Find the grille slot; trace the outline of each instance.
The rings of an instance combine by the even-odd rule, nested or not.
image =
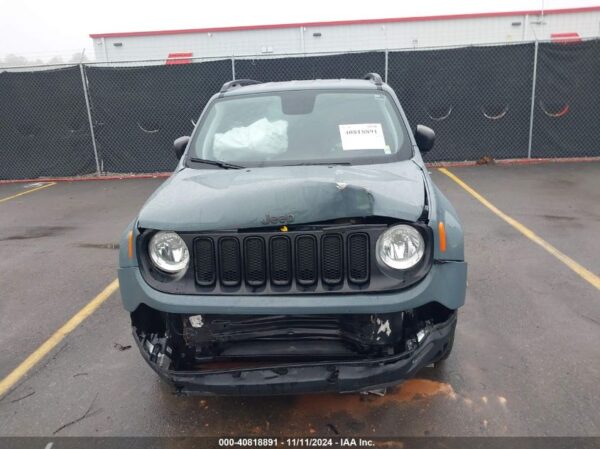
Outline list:
[[[369,241],[368,235],[363,233],[356,233],[348,236],[348,280],[353,283],[358,284],[365,284],[369,279],[370,272]]]
[[[196,281],[200,286],[213,286],[216,280],[216,262],[214,244],[212,238],[199,238],[194,241],[194,257]]]
[[[240,285],[241,281],[241,264],[240,247],[239,242],[236,238],[229,237],[219,239],[220,277],[221,284],[226,287],[235,287]]]
[[[267,274],[265,245],[264,240],[260,237],[249,237],[244,240],[244,253],[245,275],[246,282],[249,286],[258,287],[263,286],[266,282]]]
[[[291,247],[290,238],[283,236],[277,236],[270,239],[271,281],[275,286],[286,286],[290,284],[292,279],[292,268]]]
[[[336,285],[342,282],[343,278],[343,244],[342,237],[336,233],[332,235],[325,235],[322,239],[322,279],[325,284],[332,285]]]
[[[315,237],[310,235],[303,235],[296,238],[296,278],[299,285],[306,286],[314,285],[317,281],[318,277],[317,243]]]

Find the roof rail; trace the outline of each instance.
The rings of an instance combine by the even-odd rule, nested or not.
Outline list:
[[[364,79],[372,82],[377,86],[381,86],[383,83],[381,76],[377,73],[371,72],[372,73],[367,73],[364,77]]]
[[[223,93],[233,88],[236,88],[245,86],[259,84],[263,84],[261,83],[263,82],[249,79],[237,79],[239,80],[234,80],[224,83],[220,91],[222,93]]]

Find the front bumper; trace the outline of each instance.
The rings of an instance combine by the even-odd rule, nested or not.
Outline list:
[[[134,337],[145,360],[161,377],[173,385],[179,394],[196,395],[279,395],[324,392],[350,393],[378,389],[394,385],[414,376],[420,369],[440,359],[453,339],[456,325],[456,311],[447,320],[429,328],[419,343],[412,349],[393,356],[345,361],[316,361],[297,363],[276,363],[258,368],[239,368],[204,371],[177,371],[164,368],[156,361],[134,331]]]
[[[142,303],[155,310],[169,313],[198,314],[322,314],[330,313],[357,314],[390,313],[416,308],[431,302],[436,302],[452,310],[456,310],[464,304],[466,289],[467,263],[459,261],[436,261],[427,275],[418,283],[402,290],[382,293],[364,293],[320,295],[251,295],[247,296],[170,294],[161,292],[150,287],[143,278],[138,267],[119,268],[119,278],[122,301],[125,309],[130,312],[135,311]]]

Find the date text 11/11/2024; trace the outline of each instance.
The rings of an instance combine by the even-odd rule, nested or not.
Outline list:
[[[371,439],[349,437],[349,438],[342,437],[332,438],[315,438],[311,437],[277,438],[262,437],[258,438],[219,438],[218,443],[219,447],[375,447],[375,442]]]

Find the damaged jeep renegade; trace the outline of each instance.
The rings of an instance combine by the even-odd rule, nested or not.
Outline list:
[[[452,351],[458,310],[464,304],[467,266],[464,260],[463,232],[455,209],[432,181],[420,154],[432,149],[435,136],[431,129],[418,124],[413,133],[395,92],[376,73],[359,80],[323,80],[262,83],[251,80],[228,81],[208,102],[191,135],[177,139],[173,146],[179,162],[172,176],[150,197],[122,237],[119,259],[119,281],[124,308],[130,313],[134,338],[145,361],[180,394],[221,395],[258,395],[333,392],[345,393],[378,390],[401,382],[428,365],[441,363]]]

